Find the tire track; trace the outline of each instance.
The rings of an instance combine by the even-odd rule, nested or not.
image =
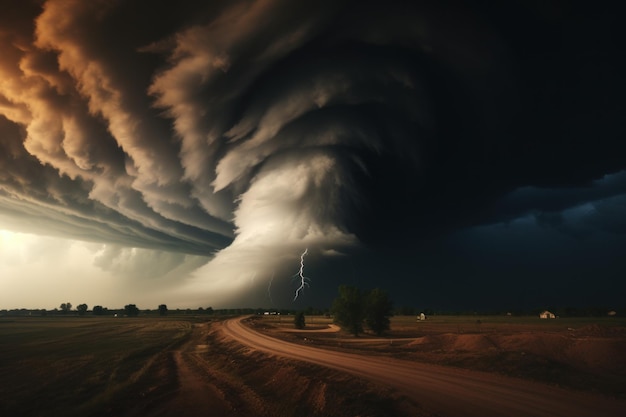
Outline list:
[[[242,324],[243,317],[225,321],[221,329],[224,334],[240,343],[266,353],[312,363],[343,371],[391,386],[437,415],[446,416],[484,417],[489,416],[508,417],[556,417],[623,416],[626,409],[626,402],[595,394],[570,391],[543,384],[486,373],[380,357],[366,356],[326,350],[287,342],[257,332]]]

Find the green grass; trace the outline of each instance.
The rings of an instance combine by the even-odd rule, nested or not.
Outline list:
[[[168,319],[116,318],[73,318],[23,318],[0,321],[0,372],[5,376],[0,383],[0,415],[41,416],[53,416],[94,415],[114,401],[127,395],[129,391],[141,390],[140,381],[151,373],[156,372],[156,363],[164,361],[168,350],[185,339],[191,329],[191,322]]]

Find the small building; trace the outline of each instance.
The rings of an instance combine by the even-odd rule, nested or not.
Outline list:
[[[424,313],[423,312],[418,315],[420,316],[417,316],[417,320],[420,321],[426,320],[426,317]]]
[[[540,319],[553,319],[557,317],[551,312],[547,310],[544,311],[539,314]]]

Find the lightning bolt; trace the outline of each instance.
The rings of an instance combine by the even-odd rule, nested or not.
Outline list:
[[[293,301],[297,300],[300,293],[304,288],[309,286],[310,279],[305,276],[303,272],[304,270],[304,258],[308,251],[307,247],[300,257],[300,268],[298,272],[292,277],[299,278],[300,284],[298,288],[296,289],[295,294]]]

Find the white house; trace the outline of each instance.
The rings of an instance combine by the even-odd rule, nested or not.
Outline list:
[[[551,312],[546,310],[539,314],[540,319],[553,319],[557,317]]]

